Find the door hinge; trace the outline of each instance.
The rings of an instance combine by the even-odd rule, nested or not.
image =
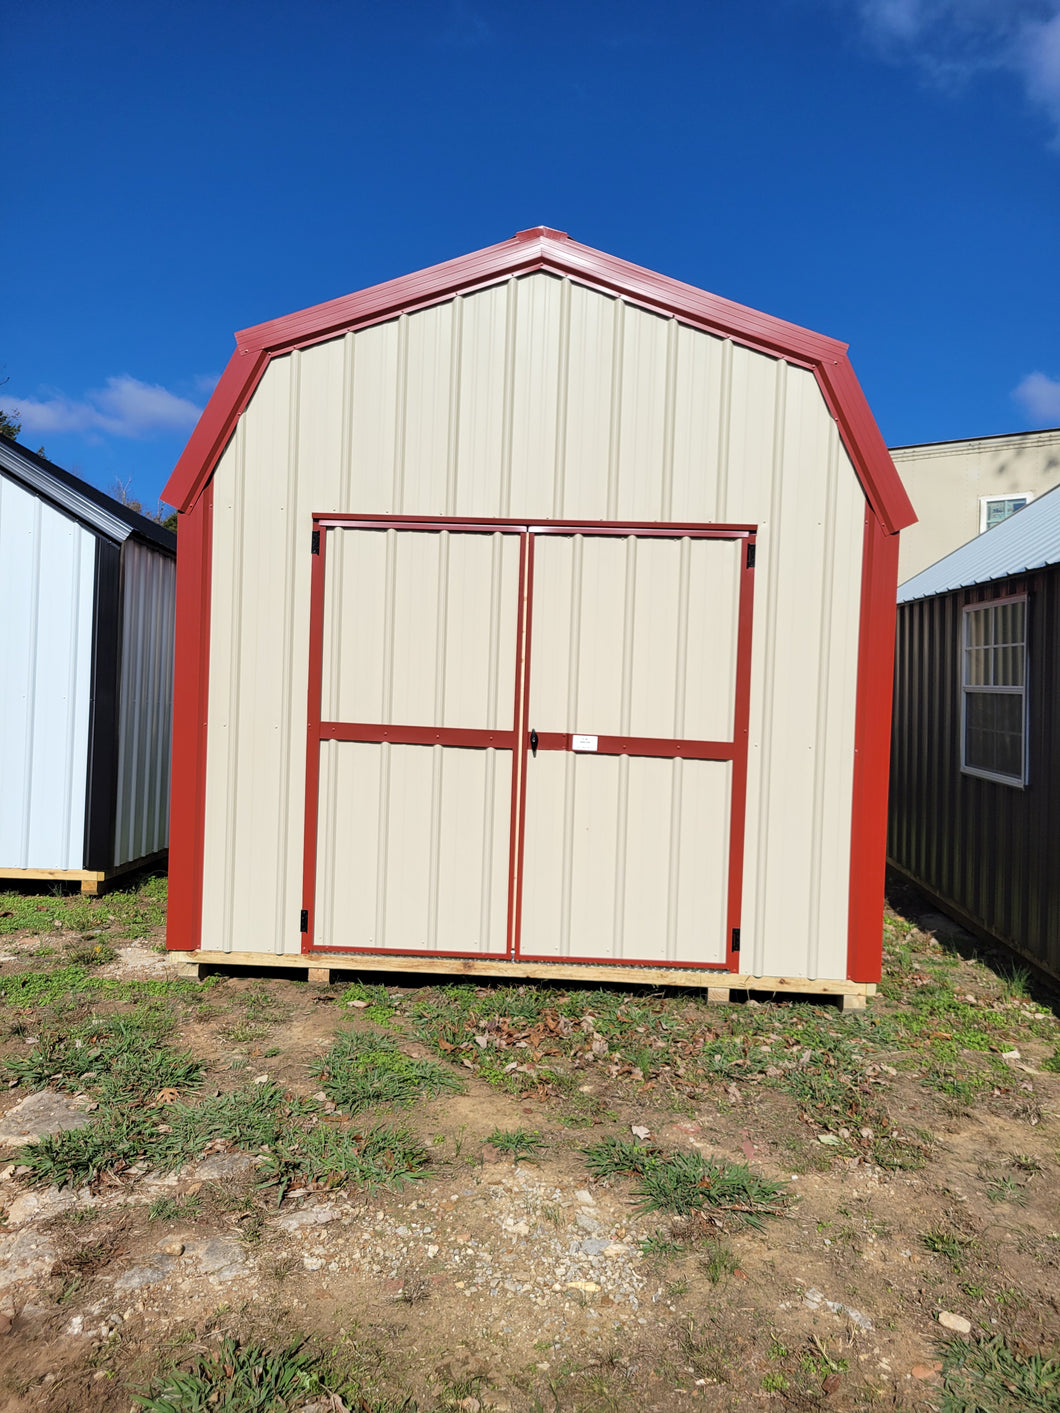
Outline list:
[[[734,955],[740,953],[740,927],[732,928],[731,940],[731,950]]]
[[[314,555],[318,555],[320,551],[320,533],[319,529],[312,530],[311,550]]]
[[[756,545],[754,541],[747,543],[746,560],[746,568],[751,569],[755,568],[756,554]]]
[[[300,932],[304,934],[308,932],[308,909],[302,909],[300,915]]]

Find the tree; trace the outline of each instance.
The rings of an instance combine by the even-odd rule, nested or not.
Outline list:
[[[0,407],[0,435],[16,441],[21,431],[21,422],[16,420],[21,415],[16,407],[9,413]],[[5,377],[0,380],[0,388],[10,381],[9,377]]]

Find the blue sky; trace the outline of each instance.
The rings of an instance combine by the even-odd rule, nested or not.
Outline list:
[[[553,224],[580,240],[849,342],[855,366],[890,445],[1060,425],[1060,0],[571,0],[519,6],[486,0],[299,0],[74,3],[10,0],[5,12],[5,76],[0,100],[7,192],[0,224],[0,407],[21,409],[25,442],[107,490],[118,479],[152,505],[233,346],[232,331],[502,239],[529,225]]]

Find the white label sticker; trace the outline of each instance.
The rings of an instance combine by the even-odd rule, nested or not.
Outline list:
[[[577,752],[596,752],[598,749],[598,736],[594,735],[574,735],[572,738],[572,749]]]

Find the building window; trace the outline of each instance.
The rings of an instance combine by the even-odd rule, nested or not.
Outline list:
[[[962,771],[1010,784],[1023,785],[1026,780],[1026,632],[1027,598],[1015,597],[964,608],[962,658]]]
[[[993,528],[1027,505],[1033,498],[1033,493],[1021,493],[1016,495],[1000,496],[988,496],[980,497],[980,534]]]

